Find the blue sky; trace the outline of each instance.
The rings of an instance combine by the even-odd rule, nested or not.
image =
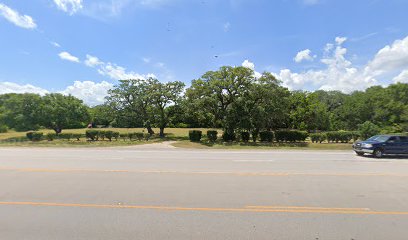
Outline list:
[[[28,1],[0,0],[0,93],[13,92],[34,92],[38,93],[59,92],[76,96],[91,105],[102,103],[107,89],[117,83],[117,79],[154,76],[163,81],[181,80],[187,84],[207,71],[216,69],[224,65],[253,67],[256,72],[270,71],[290,89],[313,90],[317,89],[338,90],[349,92],[375,85],[386,85],[396,82],[408,82],[408,27],[406,13],[408,9],[408,1],[402,0],[190,0],[32,0]]]

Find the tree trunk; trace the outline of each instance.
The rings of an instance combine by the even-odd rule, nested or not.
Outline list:
[[[58,127],[56,127],[53,129],[56,133],[56,135],[58,135],[62,132],[62,128]]]
[[[147,130],[150,135],[153,135],[154,133],[153,128],[152,130],[151,126],[147,126]]]
[[[163,138],[164,138],[165,134],[164,136],[164,127],[160,127],[160,137]]]

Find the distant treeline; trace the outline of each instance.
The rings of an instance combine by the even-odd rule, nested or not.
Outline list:
[[[191,86],[186,89],[184,83],[176,81],[164,83],[152,78],[145,80],[121,80],[118,85],[109,91],[105,104],[90,108],[77,98],[54,93],[41,96],[34,94],[8,94],[0,95],[0,132],[11,128],[19,131],[36,130],[42,128],[50,128],[59,133],[64,129],[86,127],[90,122],[95,126],[107,126],[128,128],[133,127],[144,127],[153,135],[153,127],[159,128],[162,136],[166,127],[207,128],[220,128],[231,134],[244,132],[253,133],[281,129],[294,129],[311,132],[346,130],[351,131],[368,128],[375,132],[389,133],[394,132],[408,132],[408,84],[399,83],[384,87],[379,86],[371,87],[364,91],[357,91],[350,94],[345,94],[339,91],[326,91],[320,90],[312,92],[287,90],[272,74],[266,72],[256,79],[252,70],[244,67],[222,67],[217,71],[209,71],[200,78],[192,81]]]

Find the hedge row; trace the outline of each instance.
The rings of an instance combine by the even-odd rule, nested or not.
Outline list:
[[[307,132],[291,130],[279,130],[274,132],[270,131],[263,131],[259,133],[259,137],[261,142],[273,142],[274,140],[278,142],[301,142],[306,140],[308,136]],[[221,139],[225,142],[230,142],[238,140],[242,140],[244,142],[249,142],[251,135],[249,132],[240,132],[239,136],[233,132],[224,132]],[[201,141],[202,135],[202,131],[198,130],[191,130],[189,133],[189,138],[191,142],[197,142]],[[211,130],[207,132],[207,137],[209,141],[214,142],[217,140],[218,131]],[[252,133],[252,138],[255,142],[258,138],[258,133]]]
[[[360,136],[359,132],[351,131],[332,131],[334,132],[316,133],[310,135],[311,139],[312,142],[316,142],[321,143],[325,141],[329,142],[334,142],[339,143],[339,142],[343,143],[347,143],[351,141],[351,140],[356,141],[357,141]]]

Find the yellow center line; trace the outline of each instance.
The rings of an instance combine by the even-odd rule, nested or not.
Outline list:
[[[255,209],[295,209],[314,210],[325,210],[332,211],[330,210],[339,211],[370,211],[370,209],[368,208],[334,208],[316,207],[309,207],[291,206],[246,206],[246,208]]]
[[[408,215],[408,212],[390,211],[377,211],[352,209],[330,208],[299,207],[282,207],[276,206],[276,209],[268,208],[221,208],[199,207],[179,207],[157,206],[149,206],[127,205],[92,204],[66,203],[58,203],[36,202],[0,202],[0,206],[17,206],[15,205],[24,206],[56,207],[65,207],[88,208],[115,209],[128,209],[151,210],[176,211],[212,212],[235,212],[258,213],[308,213],[331,214],[345,214],[368,215]]]
[[[246,176],[269,176],[274,177],[297,176],[335,176],[339,177],[348,176],[375,177],[375,176],[394,177],[408,177],[408,174],[384,173],[311,173],[289,172],[243,172],[221,171],[186,171],[164,170],[114,170],[92,169],[57,169],[35,168],[0,168],[0,171],[7,171],[30,172],[36,172],[59,173],[128,173],[151,174],[173,174],[196,175],[223,175]]]

